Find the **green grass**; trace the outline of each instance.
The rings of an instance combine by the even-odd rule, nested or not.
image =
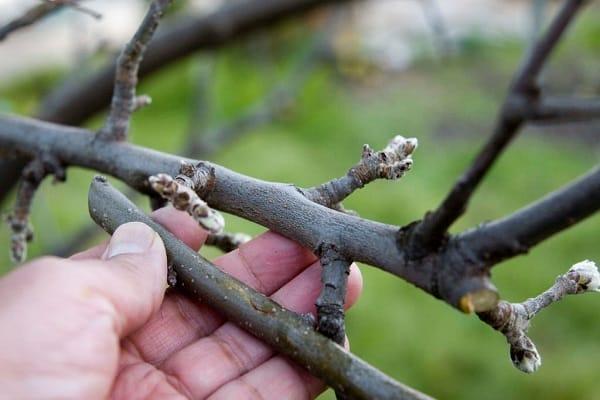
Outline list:
[[[503,94],[522,50],[516,42],[504,41],[496,44],[472,42],[465,55],[438,65],[422,59],[412,69],[401,74],[379,77],[378,83],[348,85],[328,67],[319,68],[304,87],[293,112],[280,121],[253,130],[217,154],[213,160],[231,169],[260,178],[309,186],[342,174],[358,159],[363,142],[379,149],[396,133],[420,138],[413,171],[399,182],[376,182],[351,197],[345,204],[365,217],[399,225],[411,222],[436,205],[488,135]],[[494,399],[517,398],[544,399],[591,399],[596,395],[597,361],[600,354],[600,322],[597,313],[600,297],[592,295],[571,297],[537,317],[531,332],[545,363],[538,373],[526,376],[511,366],[504,338],[471,316],[465,316],[408,284],[368,266],[363,267],[365,291],[360,303],[348,313],[348,330],[354,352],[393,377],[437,397],[459,399]],[[527,128],[498,162],[473,199],[469,211],[455,227],[457,231],[509,213],[575,178],[599,161],[599,148],[568,139],[531,132]],[[587,257],[600,262],[600,222],[597,215],[535,248],[529,255],[513,259],[494,269],[493,279],[505,299],[521,300],[544,289],[571,264]],[[158,149],[176,153],[188,129],[190,105],[199,69],[197,58],[172,67],[146,81],[141,90],[154,98],[152,106],[134,115],[133,142]],[[266,73],[264,63],[252,59],[251,48],[242,45],[218,55],[208,95],[214,100],[211,126],[235,115],[265,93],[275,77],[284,76],[292,63],[293,50],[281,46],[272,48],[275,65]],[[38,234],[30,252],[33,257],[60,243],[79,225],[87,222],[86,191],[92,172],[72,169],[67,183],[54,188],[46,182],[37,197],[32,219]],[[569,71],[575,60],[583,59],[581,69],[597,72],[600,67],[598,25],[588,17],[571,35],[546,73],[552,78]],[[50,73],[4,89],[2,97],[11,110],[25,112],[33,110],[39,93],[49,87]],[[228,218],[229,229],[258,233],[262,228],[237,218]],[[9,265],[5,250],[0,256],[0,265]],[[7,245],[7,232],[0,233],[0,243]],[[98,126],[102,120],[98,117],[89,125]]]

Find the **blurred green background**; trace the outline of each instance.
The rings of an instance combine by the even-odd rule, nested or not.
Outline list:
[[[311,74],[289,110],[274,121],[250,130],[209,158],[227,167],[258,178],[311,186],[342,174],[358,160],[363,142],[380,149],[395,133],[420,139],[413,170],[399,182],[379,181],[354,194],[345,204],[367,218],[403,226],[437,205],[488,135],[510,79],[527,44],[515,39],[487,40],[475,34],[462,39],[456,56],[437,58],[425,51],[404,72],[386,73],[360,60],[331,59],[319,65]],[[598,362],[600,354],[600,294],[571,297],[539,315],[530,333],[543,357],[543,368],[529,376],[512,367],[504,338],[472,316],[464,315],[406,283],[370,267],[364,266],[364,296],[348,314],[348,329],[353,352],[400,381],[439,398],[462,399],[598,399]],[[285,81],[310,44],[302,24],[287,24],[269,35],[262,35],[215,53],[189,58],[146,80],[138,92],[152,95],[153,104],[135,115],[132,130],[134,143],[169,152],[179,152],[190,130],[200,135],[227,122],[254,105],[280,81]],[[600,161],[600,124],[526,128],[497,164],[473,199],[467,215],[453,228],[457,231],[505,215],[579,176]],[[530,254],[504,263],[493,270],[493,280],[506,300],[520,301],[544,290],[573,263],[587,258],[600,262],[600,220],[597,215],[535,248]],[[67,241],[77,229],[87,223],[86,190],[93,173],[70,168],[67,183],[55,186],[46,181],[36,198],[32,219],[37,238],[30,248],[30,258],[50,252]],[[600,12],[585,14],[566,37],[544,75],[545,87],[553,93],[598,95],[600,63]],[[62,78],[65,71],[50,70],[1,86],[0,110],[32,115],[40,98]],[[199,126],[189,126],[198,93],[198,79],[205,79],[205,101],[211,104]],[[228,230],[257,234],[264,229],[235,217],[227,217]],[[2,273],[9,270],[7,229],[0,233]],[[88,125],[96,128],[102,120],[100,116]],[[89,243],[100,241],[101,234],[89,238]],[[211,257],[219,254],[212,249],[206,253]],[[331,392],[322,398],[333,399]]]

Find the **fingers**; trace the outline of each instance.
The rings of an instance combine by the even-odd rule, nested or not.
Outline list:
[[[106,307],[107,311],[113,316],[116,333],[121,338],[142,326],[160,306],[164,296],[167,269],[165,249],[161,239],[152,229],[143,223],[131,222],[120,226],[113,234],[100,260],[92,260],[82,261],[78,272],[87,275],[87,282],[83,282],[83,289],[87,291],[91,301],[98,303],[106,303],[100,307]]]
[[[174,209],[172,206],[167,206],[154,211],[151,215],[152,219],[161,224],[178,238],[195,251],[198,251],[205,241],[208,235],[208,232],[201,228],[198,223],[185,212]]]
[[[192,393],[194,398],[203,398],[216,391],[220,387],[254,369],[269,359],[274,353],[269,347],[232,323],[226,323],[215,331],[211,336],[201,339],[178,352],[166,360],[161,367],[168,375],[174,376]],[[312,265],[275,293],[271,297],[287,308],[300,313],[314,312],[315,308],[314,303],[321,289],[320,275],[322,266],[317,262]],[[362,280],[358,268],[353,264],[349,278],[346,305],[348,307],[354,304],[358,297],[362,288]],[[200,365],[204,369],[202,374],[193,373]]]
[[[0,375],[10,377],[9,382],[1,381],[2,393],[11,398],[25,398],[21,395],[10,395],[11,391],[26,387],[38,394],[32,397],[75,398],[90,398],[90,392],[105,398],[116,372],[120,338],[141,326],[159,306],[165,289],[166,269],[166,255],[161,239],[145,224],[131,223],[120,226],[111,239],[101,259],[76,261],[50,257],[41,258],[24,265],[0,280],[0,325],[2,329]]]
[[[311,252],[294,242],[272,232],[267,232],[244,244],[241,248],[216,259],[215,263],[218,267],[252,287],[268,295],[271,294],[293,278],[313,262],[315,257]],[[198,339],[211,333],[225,321],[217,313],[205,305],[193,302],[179,295],[168,295],[158,313],[154,314],[144,327],[129,338],[140,352],[143,359],[155,365],[162,363],[167,357]]]
[[[303,400],[315,398],[327,388],[322,382],[283,357],[279,356],[270,359],[257,368],[226,384],[213,393],[208,399],[213,400],[240,398],[273,399],[294,399]],[[252,392],[252,396],[247,395]]]
[[[166,228],[191,248],[197,251],[205,241],[208,233],[199,226],[197,222],[192,219],[187,213],[177,210],[170,206],[156,210],[152,213],[151,217]],[[101,244],[73,255],[69,258],[73,260],[94,259],[100,258],[106,248],[108,241]]]

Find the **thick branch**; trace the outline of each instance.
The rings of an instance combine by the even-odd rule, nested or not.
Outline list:
[[[587,217],[599,208],[600,172],[596,170],[572,185],[507,218],[470,231],[452,239],[438,251],[423,259],[415,260],[407,259],[405,251],[415,225],[401,229],[330,210],[307,199],[298,188],[290,185],[262,181],[238,174],[220,166],[207,163],[215,172],[214,187],[203,197],[209,206],[247,219],[278,232],[316,250],[322,242],[337,245],[344,257],[378,267],[402,278],[464,311],[480,311],[495,305],[497,294],[489,279],[489,268],[504,259],[522,253],[525,249]],[[118,142],[99,143],[94,141],[94,134],[84,129],[65,127],[23,118],[0,116],[0,147],[31,157],[41,151],[46,151],[67,165],[75,165],[113,175],[144,193],[150,193],[148,177],[160,173],[178,175],[181,158]],[[195,165],[199,161],[186,160]]]
[[[586,260],[572,266],[568,272],[558,277],[553,286],[536,297],[528,299],[521,303],[510,303],[501,301],[495,309],[479,314],[480,319],[496,330],[504,334],[510,346],[510,357],[515,367],[526,373],[535,372],[541,365],[541,357],[535,345],[527,334],[532,319],[543,309],[571,294],[579,294],[592,291],[600,291],[600,274],[596,266],[593,262]]]
[[[469,259],[470,253],[455,240],[442,250],[417,263],[406,259],[404,249],[411,230],[362,219],[326,208],[309,200],[293,185],[260,181],[231,171],[218,165],[207,163],[215,172],[214,186],[203,198],[209,206],[247,219],[287,236],[316,251],[321,243],[330,243],[337,246],[345,258],[373,265],[400,277],[456,307],[467,293],[476,293],[474,310],[481,310],[495,306],[497,298],[496,291],[490,282],[487,270]],[[96,142],[92,133],[83,129],[61,126],[23,118],[0,116],[0,147],[12,150],[26,156],[40,149],[45,149],[67,164],[91,169],[115,176],[144,193],[150,193],[148,176],[164,173],[174,176],[179,173],[181,158],[120,142]],[[195,165],[198,161],[186,160]]]
[[[536,244],[596,213],[600,208],[600,167],[596,167],[586,175],[530,205],[504,218],[485,224],[461,234],[459,239],[483,260],[494,264],[511,257],[525,253]]]
[[[169,258],[177,275],[177,283],[189,296],[215,308],[230,320],[306,368],[336,389],[357,399],[425,399],[429,397],[396,382],[312,329],[301,316],[285,309],[273,301],[226,274],[182,243],[164,228],[145,215],[125,197],[113,188],[102,178],[96,178],[91,185],[89,196],[89,207],[91,216],[102,228],[111,233],[120,225],[127,222],[136,221],[145,223],[154,229],[162,238]]]
[[[173,0],[155,0],[151,4],[146,16],[130,41],[125,47],[117,60],[114,87],[109,115],[104,126],[98,133],[98,138],[102,140],[125,140],[127,136],[131,114],[151,101],[146,95],[136,99],[136,90],[139,66],[143,58],[147,46],[159,24],[160,19]]]
[[[533,47],[514,78],[492,135],[480,151],[471,165],[456,182],[449,193],[436,210],[428,214],[415,230],[414,242],[411,247],[411,256],[418,258],[424,256],[430,248],[434,248],[442,243],[449,227],[463,214],[472,195],[484,177],[496,160],[519,130],[525,120],[519,109],[514,107],[515,103],[514,99],[518,97],[520,105],[522,101],[535,101],[538,95],[535,83],[539,72],[569,24],[586,0],[567,0],[549,27],[545,34]]]

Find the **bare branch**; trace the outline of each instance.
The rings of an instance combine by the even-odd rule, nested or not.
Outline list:
[[[496,330],[500,331],[506,338],[510,346],[510,357],[515,367],[524,372],[529,373],[535,372],[541,365],[541,357],[534,343],[527,335],[532,319],[543,309],[563,299],[566,295],[600,291],[600,274],[594,262],[586,260],[572,266],[568,272],[558,277],[552,287],[534,298],[529,299],[521,303],[510,303],[501,301],[495,309],[479,314],[479,318]]]
[[[579,121],[584,121],[600,118],[600,99],[594,98],[589,99],[573,98],[549,97],[544,97],[530,108],[524,108],[525,116],[529,121],[540,123],[555,123]]]
[[[4,40],[9,35],[15,31],[24,27],[30,26],[40,20],[63,7],[65,4],[61,2],[45,1],[28,10],[23,14],[0,28],[0,41]]]
[[[35,158],[25,167],[17,191],[15,206],[13,212],[7,216],[7,222],[12,233],[10,251],[12,262],[23,262],[27,256],[27,242],[33,241],[33,229],[29,221],[29,216],[35,193],[43,180],[48,174],[54,174],[56,180],[65,181],[65,171],[57,160],[48,155],[45,155]]]
[[[150,103],[148,96],[136,98],[136,88],[138,80],[138,70],[147,46],[153,35],[161,18],[172,0],[154,0],[151,5],[143,21],[130,41],[125,47],[118,59],[115,76],[114,88],[109,115],[104,126],[98,133],[98,138],[102,140],[126,140],[128,131],[131,114],[140,107]]]
[[[466,244],[471,251],[483,260],[494,264],[511,257],[525,253],[538,243],[592,215],[600,209],[600,167],[596,167],[592,171],[573,182],[530,205],[516,212],[501,219],[479,226],[460,235],[460,240]]]
[[[397,227],[363,219],[323,207],[304,196],[303,190],[292,185],[262,181],[239,174],[212,163],[204,163],[215,169],[214,185],[208,193],[198,193],[210,207],[245,218],[293,239],[307,247],[316,251],[321,243],[335,244],[346,259],[362,262],[378,267],[402,278],[456,307],[465,295],[473,293],[474,311],[480,311],[495,306],[498,296],[496,290],[489,280],[489,271],[468,259],[469,253],[463,249],[458,241],[453,241],[437,253],[419,262],[408,260],[404,249],[411,234],[410,227],[401,229]],[[94,134],[87,130],[37,121],[25,118],[0,116],[0,146],[25,156],[41,149],[49,151],[66,164],[88,168],[115,176],[143,193],[152,193],[148,180],[149,176],[164,173],[173,176],[179,174],[181,157],[160,153],[122,142],[94,142]],[[199,161],[187,160],[193,166]]]
[[[535,94],[538,90],[536,81],[544,65],[569,25],[588,0],[565,0],[563,6],[559,11],[544,34],[535,44],[523,62],[512,82],[511,88],[511,92],[516,93],[530,93]]]
[[[382,179],[395,180],[401,178],[412,166],[412,154],[418,143],[416,138],[408,138],[398,135],[393,138],[383,150],[376,152],[368,145],[364,144],[361,160],[342,177],[333,180],[314,188],[308,189],[305,193],[308,198],[316,203],[331,207],[339,203],[356,190],[361,188],[376,179]]]
[[[334,245],[323,244],[319,249],[320,262],[322,267],[322,273],[321,277],[323,286],[320,294],[316,302],[317,312],[317,330],[337,343],[343,346],[345,339],[344,312],[344,308],[348,277],[350,272],[350,262],[341,255]]]
[[[113,188],[102,178],[96,178],[92,183],[89,194],[89,203],[90,215],[102,228],[111,233],[121,224],[134,221],[142,222],[150,226],[161,236],[177,277],[178,286],[194,299],[199,299],[221,312],[225,317],[265,342],[278,351],[292,359],[336,389],[356,399],[428,399],[429,397],[396,382],[312,329],[301,316],[290,311],[223,272],[185,245],[164,228],[145,215],[125,197]]]
[[[43,0],[51,2],[60,3],[69,7],[84,14],[86,14],[93,18],[97,19],[101,19],[102,15],[91,8],[85,7],[80,4],[82,0]]]
[[[20,29],[34,24],[47,16],[64,7],[68,6],[91,16],[97,19],[101,18],[101,15],[94,11],[86,7],[81,6],[78,0],[44,0],[39,4],[25,11],[25,13],[5,25],[0,27],[0,41],[4,40],[11,34]]]
[[[426,215],[424,219],[415,230],[411,251],[413,257],[422,257],[430,248],[434,248],[442,243],[449,227],[463,214],[473,193],[496,160],[519,130],[525,120],[521,112],[515,108],[513,99],[517,97],[521,100],[533,101],[537,99],[538,91],[535,84],[538,74],[562,35],[583,4],[586,0],[566,0],[564,5],[550,25],[544,36],[538,40],[526,57],[521,67],[514,78],[492,135],[480,151],[471,165],[456,182],[449,193],[436,210]]]

